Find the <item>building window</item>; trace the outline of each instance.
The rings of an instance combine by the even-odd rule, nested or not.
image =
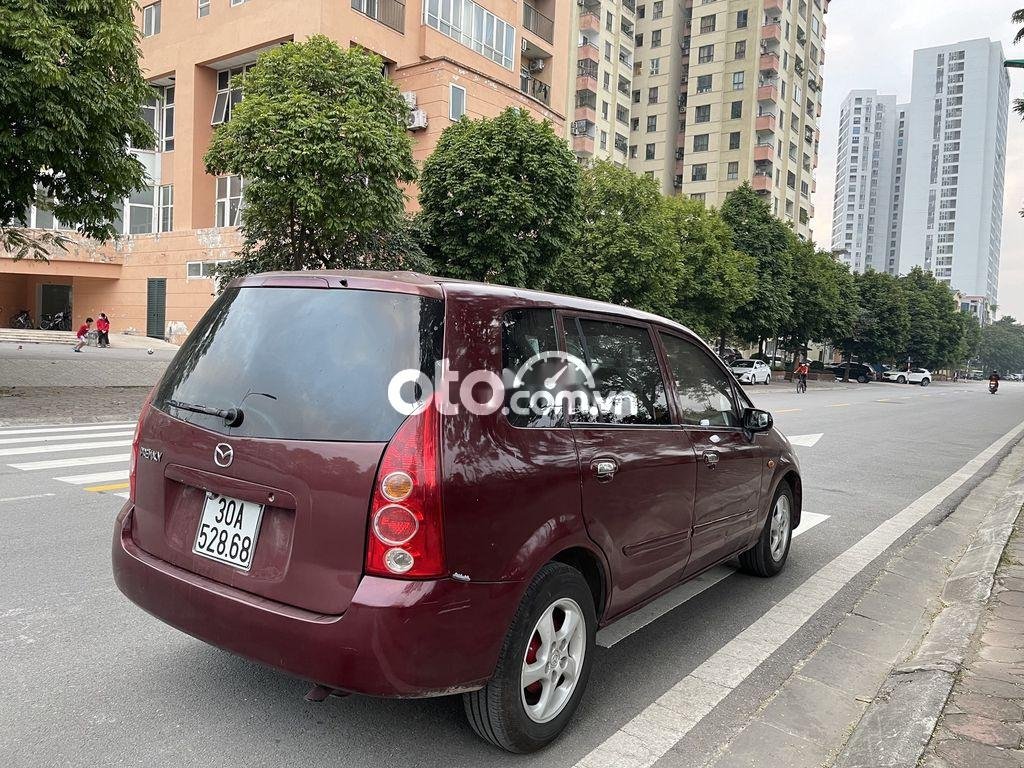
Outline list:
[[[664,4],[663,0],[658,0],[653,3],[652,10],[652,19],[659,19],[663,17]]]
[[[748,27],[748,10],[742,10],[737,12],[736,23],[736,29],[742,29]]]
[[[729,162],[727,166],[727,180],[738,180],[739,162]]]
[[[653,132],[657,131],[657,115],[652,115],[647,117],[647,132]]]
[[[424,5],[424,23],[443,34],[512,71],[516,32],[513,26],[470,0],[455,2],[436,0],[425,0]]]
[[[705,181],[707,178],[707,164],[694,164],[692,168],[691,181]]]
[[[246,0],[230,0],[230,4],[232,7],[240,5],[248,1]]]
[[[630,159],[637,159],[638,155],[638,149],[637,145],[630,145],[628,154]]]
[[[160,32],[161,24],[161,2],[156,2],[143,8],[143,16],[142,33],[143,37],[148,37],[156,35]]]
[[[634,47],[642,47],[643,45],[644,35],[641,33],[639,33],[634,35]]]
[[[214,260],[205,262],[191,261],[186,263],[186,274],[188,279],[211,279],[215,277],[217,268],[223,265],[231,263],[231,260]]]
[[[709,134],[702,134],[693,136],[693,151],[696,152],[707,151],[709,148]]]
[[[649,75],[655,75],[660,74],[660,58],[654,58],[650,60],[650,64]]]
[[[243,95],[242,86],[232,82],[234,78],[242,75],[251,69],[253,64],[217,72],[217,84],[218,88],[212,117],[210,125],[219,125],[229,121],[234,108],[242,99]]]
[[[745,83],[745,74],[742,70],[738,72],[734,72],[732,76],[732,84],[733,90],[743,90]]]
[[[657,104],[659,100],[659,87],[651,87],[649,90],[648,104]]]
[[[632,103],[639,104],[641,100],[641,92],[638,88],[632,91]]]
[[[711,105],[702,105],[695,108],[695,123],[700,123],[709,122],[711,118]]]
[[[706,193],[690,193],[690,199],[696,201],[705,202],[706,198]]]
[[[716,14],[701,17],[700,26],[700,33],[707,33],[714,32],[716,28]]]
[[[730,115],[731,119],[738,119],[742,118],[742,108],[743,104],[742,101],[735,101],[731,103],[731,108]]]
[[[155,189],[150,186],[133,192],[129,200],[128,234],[145,234],[154,232],[154,206]]]
[[[746,41],[744,40],[735,42],[734,57],[736,60],[740,60],[745,59],[746,53]]]
[[[660,47],[662,39],[662,30],[653,30],[651,33],[650,47],[654,48],[656,47]]]
[[[452,84],[450,88],[449,113],[449,120],[456,121],[466,114],[466,89],[462,87]]]
[[[713,75],[699,75],[697,78],[696,92],[699,94],[711,92],[713,85]]]
[[[219,227],[238,226],[241,220],[242,200],[244,181],[240,175],[217,176],[216,205],[216,219],[215,226]]]
[[[652,143],[648,143],[645,147],[645,160],[654,160],[655,158],[656,144]]]
[[[171,232],[173,229],[173,185],[163,185],[158,188],[157,204],[159,211],[157,232]]]
[[[714,44],[704,45],[699,47],[698,52],[698,63],[707,63],[714,60]]]
[[[210,13],[210,8],[211,0],[198,0],[198,17],[201,18],[208,16]]]
[[[741,132],[731,132],[729,139],[729,150],[735,150],[740,149],[741,137]]]
[[[175,112],[174,108],[175,102],[175,90],[174,86],[169,86],[162,89],[162,113],[160,142],[162,151],[166,152],[173,151],[175,142],[174,136],[175,132],[174,118]]]

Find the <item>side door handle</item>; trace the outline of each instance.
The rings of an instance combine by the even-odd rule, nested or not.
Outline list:
[[[720,458],[718,453],[713,451],[703,451],[703,461],[708,467],[712,469],[716,468]]]
[[[617,468],[615,461],[608,459],[600,459],[594,461],[592,465],[598,481],[603,482],[608,482],[613,479]]]

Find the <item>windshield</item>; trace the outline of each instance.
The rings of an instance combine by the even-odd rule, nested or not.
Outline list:
[[[170,365],[156,392],[153,405],[177,418],[216,432],[237,436],[305,440],[383,442],[391,438],[405,417],[388,402],[388,386],[395,373],[408,369],[420,370],[432,381],[442,350],[444,301],[415,295],[355,290],[247,287],[227,290],[207,312]],[[225,417],[176,407],[170,401],[217,410],[240,409],[244,419],[235,429],[225,425]]]
[[[741,361],[736,361],[732,364],[734,368],[752,368],[754,364],[753,361],[743,360],[739,360]]]

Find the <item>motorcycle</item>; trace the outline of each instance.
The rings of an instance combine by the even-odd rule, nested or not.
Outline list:
[[[999,384],[997,380],[990,380],[989,385],[989,390],[990,394],[997,394]]]
[[[71,329],[71,319],[69,311],[62,311],[44,317],[40,322],[40,330],[59,330],[66,331]]]
[[[33,329],[33,323],[29,311],[24,309],[9,318],[9,324],[11,328],[22,329]]]

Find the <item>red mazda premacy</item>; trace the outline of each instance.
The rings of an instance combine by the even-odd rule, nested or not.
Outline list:
[[[400,273],[307,272],[251,276],[231,283],[196,327],[143,408],[133,446],[130,499],[117,518],[113,547],[113,572],[120,590],[152,615],[207,642],[316,683],[319,690],[402,697],[462,694],[470,724],[482,738],[513,752],[537,751],[562,732],[581,699],[594,659],[595,632],[681,582],[733,557],[749,572],[771,577],[783,568],[801,509],[801,486],[795,453],[765,412],[754,408],[727,369],[695,334],[667,319],[606,304],[563,296]]]

